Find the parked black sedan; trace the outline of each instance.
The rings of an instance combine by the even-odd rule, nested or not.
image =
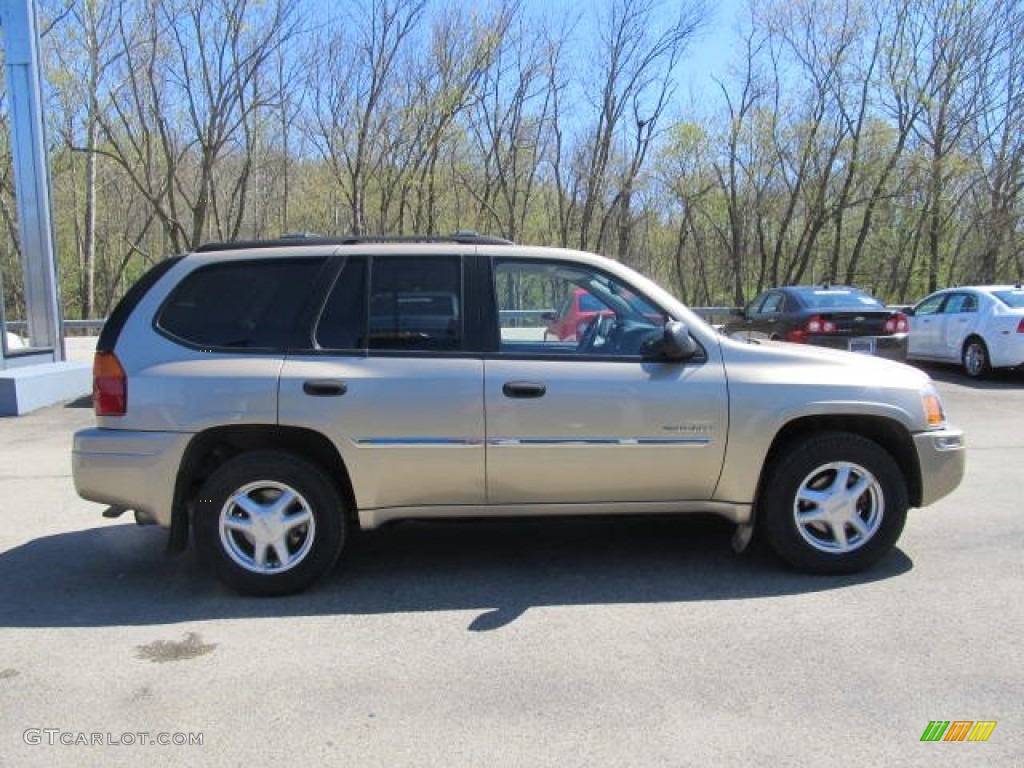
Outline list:
[[[722,332],[732,337],[754,341],[772,340],[811,344],[883,357],[900,361],[906,360],[908,319],[899,311],[887,308],[882,302],[869,294],[849,286],[825,284],[821,286],[789,286],[770,289],[757,296],[745,309],[736,311],[737,318],[724,326]]]

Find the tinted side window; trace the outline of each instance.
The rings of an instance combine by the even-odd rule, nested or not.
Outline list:
[[[762,310],[761,308],[765,301],[769,298],[770,294],[763,294],[758,296],[747,306],[747,315],[754,315],[759,314]]]
[[[971,313],[977,311],[977,301],[975,296],[968,294],[952,294],[948,298],[943,308],[943,313],[948,314]]]
[[[441,351],[461,349],[463,340],[462,274],[460,257],[378,257],[373,260],[369,307],[369,349]]]
[[[130,314],[153,285],[172,267],[182,260],[182,256],[175,256],[160,262],[143,274],[116,305],[104,324],[99,336],[96,347],[97,351],[113,351],[118,337]]]
[[[300,311],[324,262],[323,258],[311,259],[236,261],[203,267],[190,274],[169,296],[158,316],[157,326],[167,334],[199,347],[227,349],[282,349],[288,344]]]
[[[349,258],[337,278],[325,305],[318,324],[315,337],[319,348],[339,350],[355,350],[364,349],[366,345],[365,333],[366,311],[366,261],[362,258]]]
[[[773,293],[766,298],[759,310],[759,314],[765,314],[776,313],[782,310],[783,298],[783,294],[777,293]]]
[[[915,309],[915,316],[921,316],[934,314],[939,310],[940,306],[946,297],[946,294],[940,294],[940,295],[929,297],[918,304]]]

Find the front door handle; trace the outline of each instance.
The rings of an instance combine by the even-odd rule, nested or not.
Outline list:
[[[319,380],[309,380],[303,383],[303,390],[307,395],[321,397],[341,396],[347,393],[347,384],[343,381],[328,379],[321,379]]]
[[[505,383],[502,388],[503,394],[508,398],[527,399],[538,398],[544,396],[546,392],[546,387],[543,383],[528,381],[511,381]]]

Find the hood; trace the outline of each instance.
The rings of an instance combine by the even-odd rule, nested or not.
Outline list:
[[[920,390],[932,380],[927,374],[914,367],[882,358],[815,346],[773,341],[745,342],[722,336],[720,342],[724,361],[728,367],[741,366],[751,375],[772,382],[791,381],[807,384],[816,382],[861,386]]]

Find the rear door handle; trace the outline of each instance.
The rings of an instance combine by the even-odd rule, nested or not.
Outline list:
[[[321,397],[341,396],[347,393],[347,384],[343,381],[328,379],[322,379],[320,380],[309,380],[303,383],[303,390],[307,395]]]
[[[511,381],[505,383],[502,388],[503,394],[508,398],[527,399],[538,398],[544,396],[546,392],[546,387],[543,383],[527,381]]]

